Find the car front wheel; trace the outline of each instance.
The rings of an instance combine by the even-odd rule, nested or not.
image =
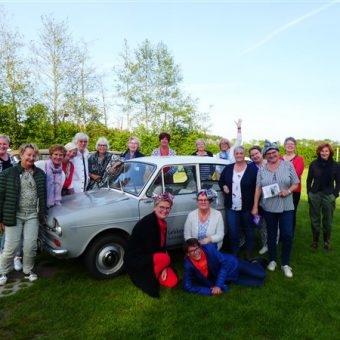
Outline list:
[[[89,247],[85,255],[85,264],[88,270],[92,276],[98,279],[105,279],[112,278],[121,274],[124,269],[124,263],[123,259],[127,242],[124,238],[118,235],[108,234],[109,235],[104,235],[93,241]]]

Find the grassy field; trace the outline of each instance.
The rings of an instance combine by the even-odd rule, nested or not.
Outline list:
[[[293,248],[291,265],[294,273],[293,279],[285,278],[280,270],[269,272],[264,288],[252,288],[233,286],[229,292],[221,296],[211,297],[193,295],[183,292],[181,285],[172,290],[162,288],[160,300],[152,299],[133,286],[126,275],[107,281],[97,281],[89,277],[79,261],[57,261],[48,257],[48,260],[60,269],[53,277],[40,279],[29,288],[21,290],[17,294],[0,299],[0,339],[138,339],[142,338],[149,339],[340,339],[340,218],[339,209],[336,209],[332,239],[333,251],[327,253],[321,248],[315,253],[310,252],[311,235],[306,197],[304,192],[299,208],[297,228]],[[182,253],[175,252],[175,266],[182,277]],[[46,255],[38,259],[46,261]]]

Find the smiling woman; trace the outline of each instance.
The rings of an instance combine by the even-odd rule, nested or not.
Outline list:
[[[134,284],[152,297],[159,297],[159,285],[172,288],[177,284],[178,280],[176,274],[170,266],[171,261],[166,249],[166,238],[167,224],[165,220],[170,213],[171,208],[173,204],[173,196],[167,192],[154,197],[154,212],[146,216],[138,222],[134,228],[127,246],[125,256],[125,264],[129,275]]]
[[[35,162],[35,165],[44,171],[46,175],[47,204],[48,208],[61,204],[62,194],[62,190],[65,180],[65,174],[62,169],[62,163],[66,153],[66,150],[64,146],[58,144],[54,144],[49,149],[49,160],[42,160]]]
[[[19,148],[21,160],[19,164],[4,171],[0,177],[0,222],[6,225],[6,240],[5,245],[0,262],[0,285],[5,285],[7,281],[7,275],[11,268],[15,254],[21,239],[21,235],[23,235],[23,271],[27,280],[32,281],[37,280],[37,275],[32,272],[37,248],[37,242],[39,226],[39,221],[45,224],[46,216],[46,202],[45,198],[46,186],[45,173],[34,165],[35,154],[37,150],[34,144],[24,144]]]

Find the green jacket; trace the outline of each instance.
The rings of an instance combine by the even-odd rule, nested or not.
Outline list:
[[[20,176],[24,170],[19,163],[17,165],[7,169],[0,173],[0,223],[2,223],[6,226],[16,226],[16,214],[18,209],[20,193]],[[33,177],[36,183],[38,200],[38,213],[40,221],[43,221],[47,214],[46,203],[46,177],[44,171],[34,166],[33,169],[34,170]]]

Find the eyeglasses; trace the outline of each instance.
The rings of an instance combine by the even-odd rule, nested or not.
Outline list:
[[[98,144],[98,147],[107,147],[107,145],[105,144]]]
[[[199,199],[196,201],[204,203],[209,202],[209,200],[207,199]]]
[[[199,251],[200,249],[200,247],[195,247],[195,248],[187,252],[190,254],[190,255],[195,253]]]
[[[82,143],[87,143],[89,141],[85,140],[80,140],[77,142]]]
[[[276,150],[275,151],[269,152],[266,153],[266,156],[270,156],[275,154],[279,151]]]
[[[159,206],[159,209],[162,210],[170,211],[171,209],[171,207],[169,207]]]

